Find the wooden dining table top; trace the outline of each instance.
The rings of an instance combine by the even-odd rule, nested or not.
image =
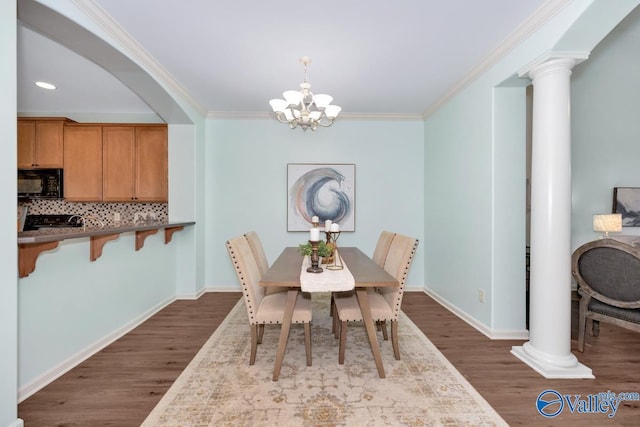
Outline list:
[[[396,279],[379,266],[369,257],[356,247],[339,247],[338,252],[354,278],[356,287],[376,287],[397,286],[398,282]],[[284,287],[300,287],[300,272],[303,258],[297,247],[287,247],[283,251],[261,278],[259,285],[265,287],[273,286]]]

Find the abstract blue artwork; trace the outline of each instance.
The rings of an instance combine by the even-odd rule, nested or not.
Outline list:
[[[636,187],[614,187],[613,208],[613,213],[618,213],[622,214],[622,227],[640,227],[640,188]]]
[[[327,219],[339,224],[341,231],[355,231],[355,164],[307,164],[297,163],[287,165],[288,213],[288,231],[308,231],[311,226],[311,220],[313,216],[318,216],[321,229],[324,229],[324,224]]]

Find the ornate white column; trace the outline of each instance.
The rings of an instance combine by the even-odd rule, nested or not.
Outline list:
[[[511,352],[546,378],[593,378],[590,368],[580,364],[571,350],[571,155],[570,132],[570,79],[572,67],[587,58],[587,54],[556,54],[546,56],[520,72],[520,77],[529,77],[533,83],[532,152],[531,189],[531,235],[530,306],[529,310],[530,324],[529,341],[522,346],[513,347]]]

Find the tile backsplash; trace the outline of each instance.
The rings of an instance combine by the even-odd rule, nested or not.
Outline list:
[[[149,212],[159,221],[163,222],[168,220],[168,203],[108,203],[86,202],[68,202],[63,200],[34,199],[28,202],[19,203],[19,206],[24,206],[28,208],[28,214],[74,214],[98,219],[107,225],[113,225],[115,222],[115,214],[119,213],[121,223],[133,223],[136,218],[136,213],[141,213],[146,216]]]

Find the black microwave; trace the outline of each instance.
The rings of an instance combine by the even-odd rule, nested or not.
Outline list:
[[[63,199],[63,169],[18,169],[17,184],[17,197],[23,199],[34,198]]]

